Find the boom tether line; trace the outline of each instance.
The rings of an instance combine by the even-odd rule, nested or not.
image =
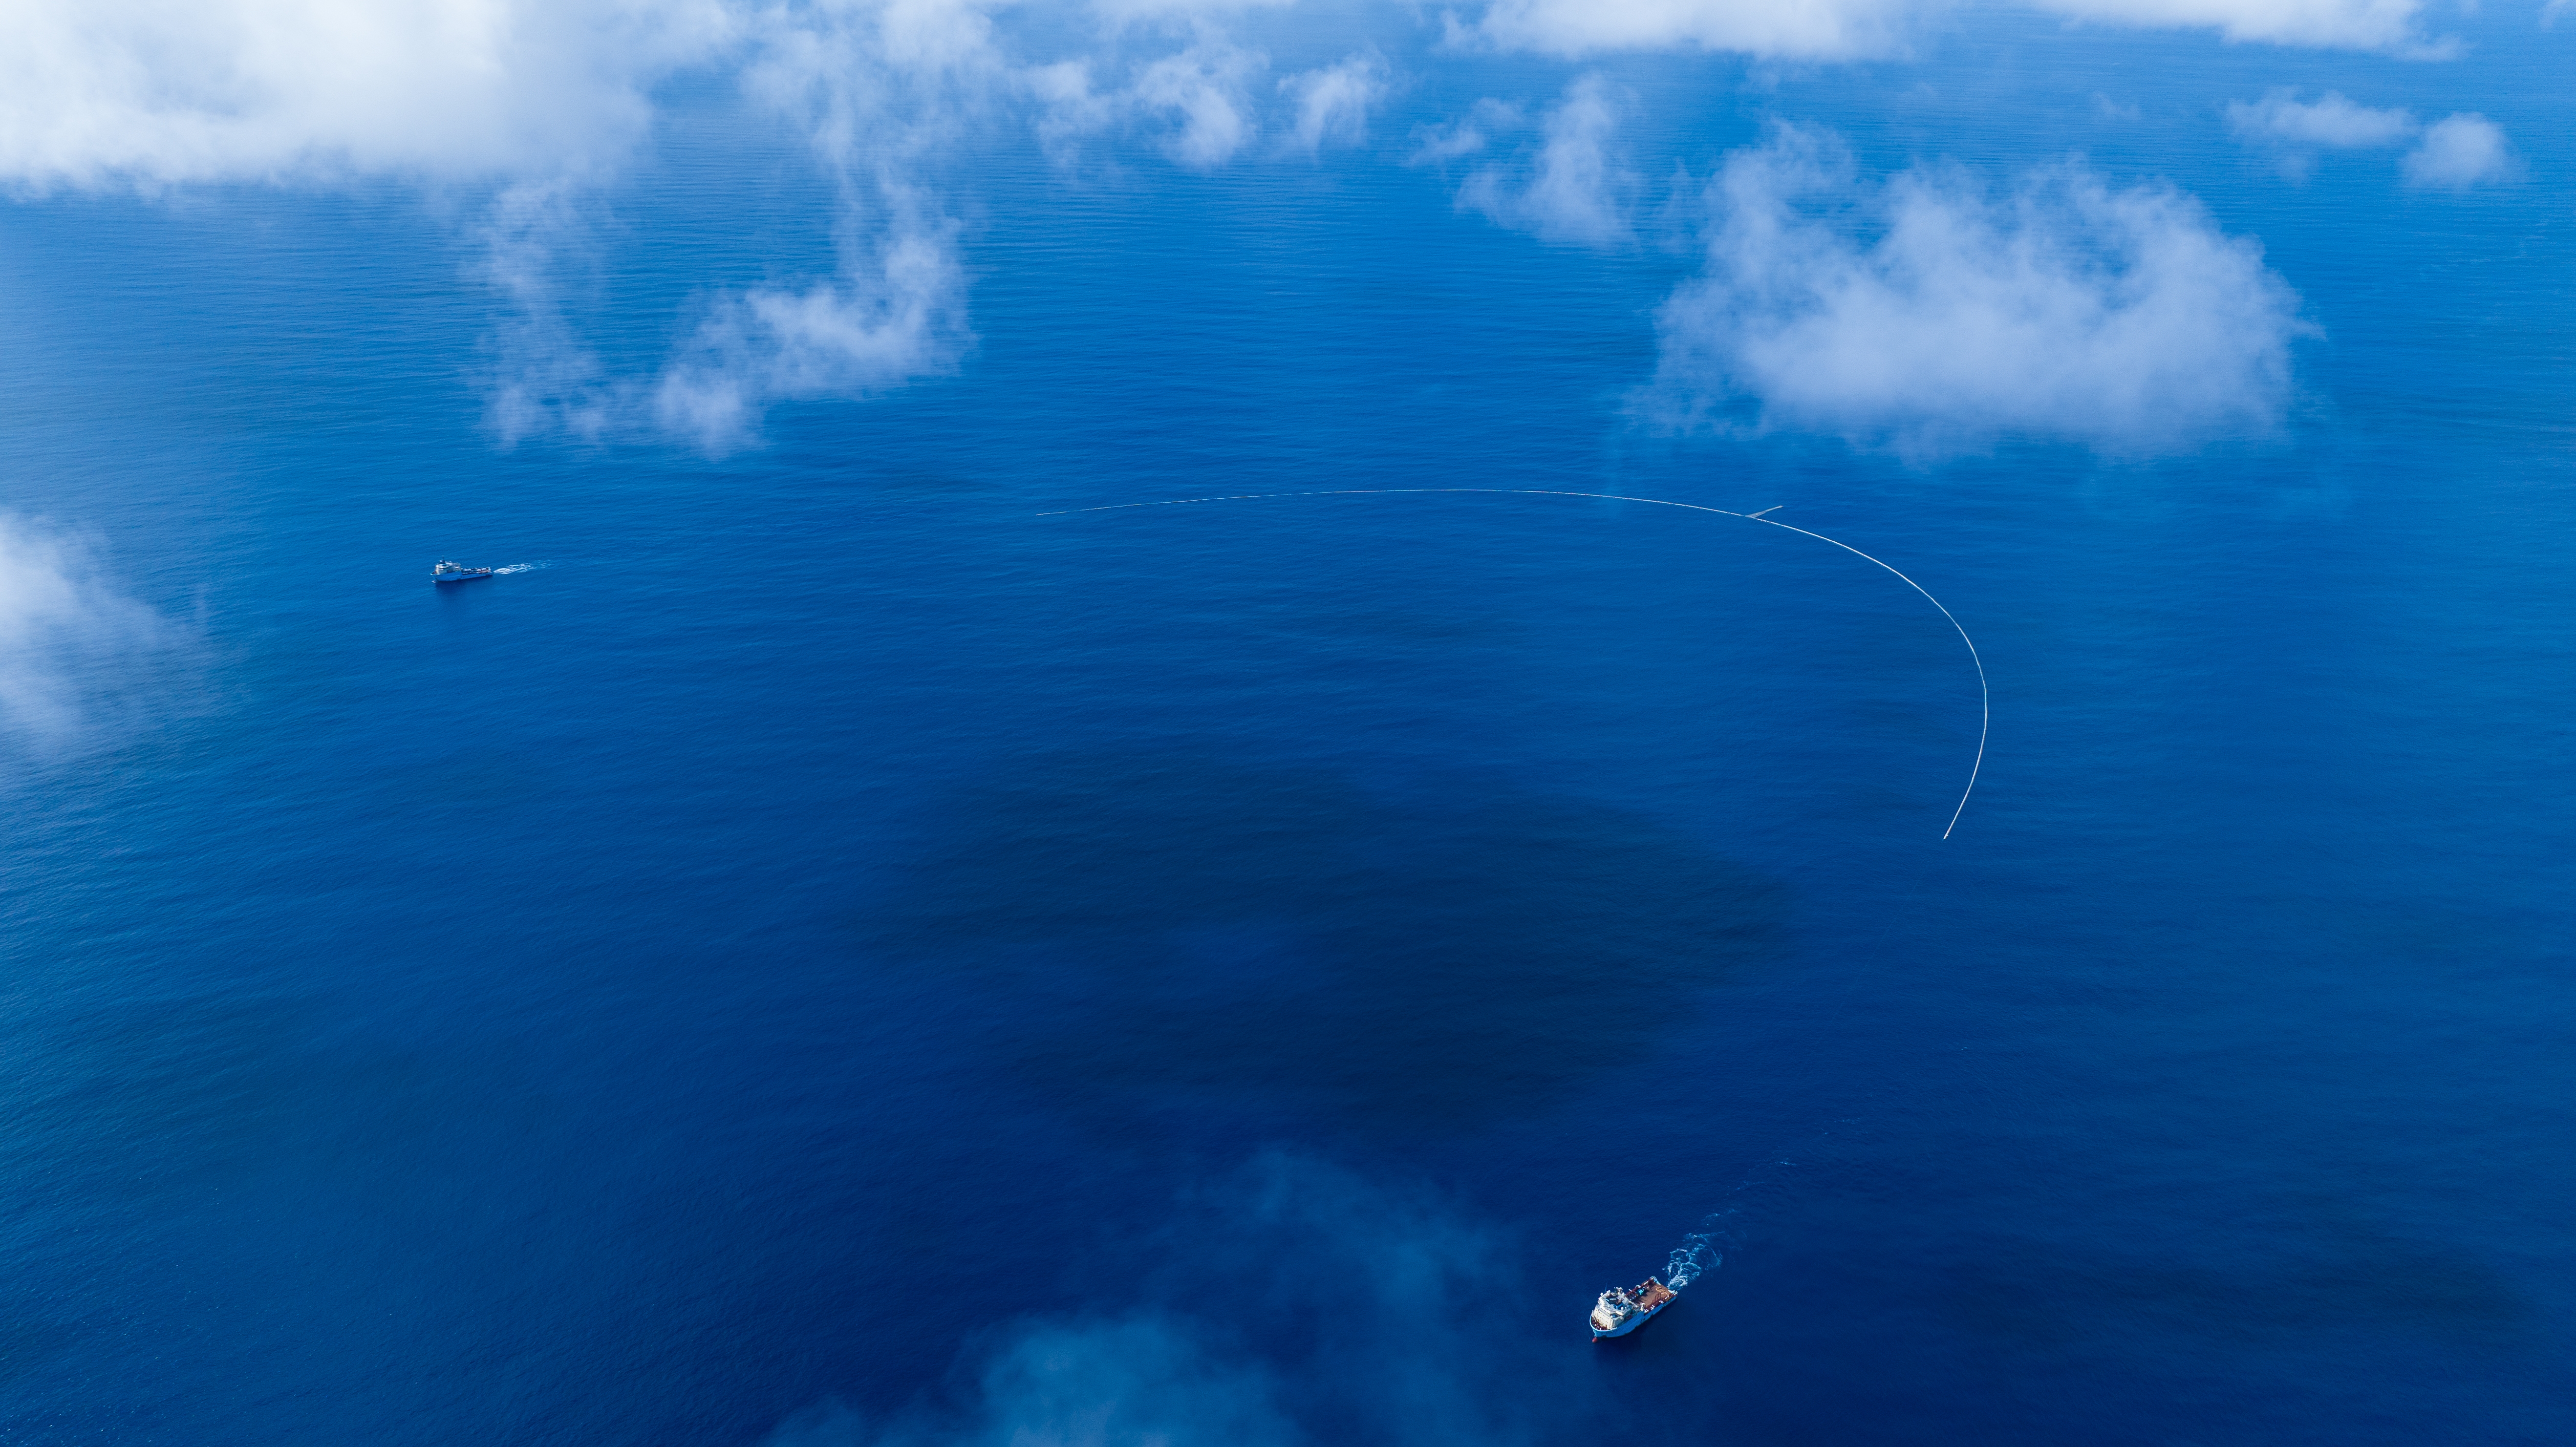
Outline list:
[[[1905,573],[1880,559],[1839,540],[1763,516],[1778,507],[1751,514],[1666,499],[1562,490],[1477,488],[1408,488],[1404,489],[1334,489],[1197,497],[1053,510],[1035,516],[1055,516],[1230,501],[1316,496],[1466,494],[1568,497],[1648,504],[1734,517],[1810,537],[1841,549],[1884,569],[1933,605],[1950,622],[1969,652],[1980,684],[1981,722],[1976,755],[1967,784],[1941,838],[1949,839],[1980,774],[1991,721],[1990,691],[1979,652],[1958,619],[1936,597]]]

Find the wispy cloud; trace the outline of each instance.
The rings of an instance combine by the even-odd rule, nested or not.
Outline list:
[[[1339,63],[1284,78],[1279,86],[1296,108],[1290,135],[1293,148],[1312,156],[1327,146],[1356,146],[1365,140],[1369,112],[1384,100],[1389,88],[1386,63],[1372,51],[1350,55]]]
[[[844,262],[838,275],[797,288],[759,288],[719,295],[685,347],[664,369],[652,395],[653,417],[668,433],[693,440],[709,454],[722,455],[754,440],[765,408],[782,401],[864,397],[950,365],[963,344],[963,275],[954,244],[955,223],[924,215],[918,200],[890,187],[882,193],[890,217],[871,231],[864,211],[845,223]]]
[[[92,550],[78,538],[20,516],[0,512],[0,749],[46,753],[74,744],[132,698],[148,679],[153,666],[180,643],[181,633],[159,614],[126,596],[103,575]]]
[[[1095,143],[1149,147],[1188,170],[1359,144],[1392,82],[1374,51],[1276,79],[1230,0],[1096,0],[1073,26],[1030,25],[997,0],[394,0],[357,8],[294,0],[220,0],[174,9],[150,0],[28,0],[0,60],[0,181],[27,193],[70,187],[160,188],[214,181],[326,186],[364,175],[481,188],[476,275],[497,301],[488,394],[491,429],[504,444],[548,436],[589,443],[663,437],[717,454],[757,442],[769,408],[792,401],[873,397],[956,366],[972,342],[955,161],[966,140],[1029,128],[1068,164]],[[581,334],[567,299],[595,255],[607,200],[652,136],[656,94],[682,76],[731,84],[806,146],[815,186],[829,193],[835,261],[820,272],[701,294],[663,359],[612,370]],[[1625,163],[1622,136],[1638,101],[1602,75],[1582,74],[1533,119],[1496,100],[1416,137],[1415,162],[1468,164],[1458,203],[1553,243],[1610,249],[1631,243],[1642,182]],[[1459,23],[1467,44],[1575,55],[1611,50],[1710,49],[1819,58],[1896,53],[1944,0],[1496,0]],[[2111,23],[2215,28],[2231,38],[2386,49],[2419,46],[2420,0],[2032,0],[2041,9]],[[2292,158],[2413,123],[2404,113],[2278,93],[2243,109],[2238,128]],[[2516,163],[2493,122],[2464,114],[2425,130],[2405,172],[2417,186],[2463,189],[2510,178]],[[2070,182],[2054,215],[2136,212],[2143,200],[2081,201]],[[1887,198],[1930,196],[1939,188],[1918,179],[1888,190]]]
[[[2400,145],[2420,128],[2412,113],[2402,108],[2371,108],[2331,90],[2314,102],[2299,101],[2295,89],[2276,88],[2257,102],[2230,102],[2225,110],[2230,130],[2241,142],[2269,151],[2284,176],[2303,182],[2314,167],[2319,150],[2373,148]]]
[[[2294,90],[2276,88],[2257,103],[2233,102],[2226,109],[2231,130],[2244,142],[2271,149],[2285,175],[2304,180],[2320,149],[2392,148],[2416,140],[2399,165],[2408,184],[2417,188],[2461,191],[2518,179],[2522,169],[2501,128],[2480,113],[2458,112],[2425,127],[2410,111],[2400,108],[2370,108],[2331,91],[2312,103],[2299,101]]]
[[[2455,44],[2426,38],[2419,27],[2424,0],[2033,0],[2033,8],[2082,20],[2141,28],[2212,29],[2228,40],[2317,48],[2384,52],[2421,58],[2442,58],[2456,52]]]
[[[957,210],[939,180],[967,137],[993,138],[1026,116],[1052,151],[1110,134],[1153,146],[1181,167],[1213,170],[1246,153],[1265,131],[1265,105],[1286,111],[1283,148],[1307,153],[1357,143],[1388,83],[1385,64],[1367,52],[1271,85],[1266,54],[1231,35],[1241,5],[1180,0],[1098,0],[1065,59],[1025,59],[1036,25],[1005,41],[991,0],[559,0],[396,0],[355,8],[292,0],[219,0],[175,9],[149,0],[29,0],[0,59],[0,182],[30,193],[65,187],[138,188],[245,181],[310,187],[379,176],[489,189],[470,226],[482,250],[472,270],[503,308],[492,329],[487,401],[491,430],[504,445],[546,436],[591,443],[666,437],[717,455],[757,441],[767,410],[783,401],[866,398],[953,367],[971,340]],[[829,273],[704,294],[661,365],[613,375],[576,327],[567,296],[593,256],[607,199],[650,140],[657,89],[688,73],[727,82],[807,144],[817,185],[831,192],[835,262]]]
[[[2401,108],[2372,108],[2355,103],[2340,93],[2329,91],[2315,102],[2300,102],[2294,89],[2274,89],[2258,102],[2232,102],[2225,108],[2231,130],[2241,138],[2308,146],[2354,148],[2396,145],[2414,133],[2418,125],[2411,112]]]
[[[790,1418],[765,1439],[766,1447],[934,1447],[938,1444],[1098,1444],[1102,1447],[1286,1447],[1304,1438],[1278,1401],[1274,1381],[1257,1366],[1222,1357],[1190,1323],[1155,1314],[1120,1319],[1027,1328],[982,1370],[974,1415],[961,1422],[898,1421],[873,1431],[866,1419],[840,1402],[826,1403]]]
[[[1212,169],[1228,161],[1254,138],[1259,128],[1248,94],[1250,78],[1268,66],[1266,56],[1210,33],[1183,50],[1146,64],[1130,89],[1134,106],[1164,119],[1163,150],[1175,163],[1194,169]]]
[[[1515,163],[1490,165],[1471,174],[1459,192],[1459,205],[1483,212],[1500,225],[1532,232],[1551,242],[1598,247],[1614,246],[1630,238],[1628,208],[1640,181],[1619,162],[1614,146],[1626,100],[1602,75],[1586,74],[1570,84],[1559,104],[1547,113],[1536,153]]]
[[[1762,0],[1493,0],[1471,24],[1458,27],[1459,38],[1500,48],[1575,57],[1621,50],[1704,50],[1793,59],[1848,59],[1901,54],[1933,19],[1962,7],[1947,0],[1807,0],[1789,5]],[[2078,20],[2134,27],[2215,30],[2229,40],[2426,55],[2449,53],[2446,45],[2425,39],[2418,26],[2423,0],[2025,0],[2029,8]]]
[[[2403,158],[2402,169],[2409,184],[2421,188],[2465,191],[2480,186],[2517,180],[2522,170],[2501,128],[2477,112],[2452,114],[2428,127],[2418,145]]]
[[[1578,56],[1616,50],[1669,49],[1721,50],[1776,57],[1849,58],[1890,53],[1898,48],[1909,21],[1926,7],[1917,0],[1809,0],[1791,5],[1760,0],[1497,0],[1485,10],[1473,33],[1499,48]]]
[[[1825,430],[1926,461],[2018,436],[2076,442],[2115,456],[2151,456],[2275,427],[2289,392],[2291,343],[2307,331],[2296,297],[2249,240],[2225,236],[2192,198],[2163,185],[2116,189],[2074,163],[2030,172],[2000,196],[1960,169],[1917,169],[1880,184],[1860,177],[1849,153],[1831,136],[1780,127],[1766,145],[1733,153],[1712,188],[1706,274],[1677,292],[1662,311],[1661,405],[1742,425]]]
[[[1413,137],[1415,148],[1405,162],[1409,165],[1439,165],[1485,151],[1496,137],[1527,129],[1527,122],[1519,107],[1492,97],[1477,101],[1468,115],[1453,121],[1417,127]]]
[[[643,135],[653,113],[647,92],[664,75],[720,57],[736,42],[747,9],[715,0],[391,1],[361,5],[215,0],[176,6],[145,0],[33,0],[10,8],[10,44],[0,47],[0,174],[26,187],[93,187],[393,173],[452,179],[591,172],[618,164]]]
[[[513,307],[496,335],[501,358],[491,391],[492,425],[506,443],[549,433],[591,442],[661,435],[719,456],[757,441],[767,409],[784,401],[864,398],[951,367],[969,340],[957,223],[921,176],[1006,80],[987,17],[973,5],[919,3],[771,12],[741,25],[743,91],[805,140],[821,184],[832,192],[836,267],[828,276],[704,296],[698,318],[654,377],[610,377],[563,315],[560,272],[584,249],[595,194],[571,177],[521,182],[501,190],[484,220],[485,278]]]
[[[484,247],[475,272],[507,309],[494,328],[489,418],[505,444],[540,434],[594,441],[665,435],[720,453],[753,439],[768,405],[801,398],[865,396],[951,364],[967,338],[956,223],[925,178],[925,166],[1005,74],[984,6],[972,0],[864,0],[860,3],[769,6],[742,0],[401,0],[335,7],[294,0],[219,0],[177,8],[135,0],[36,0],[15,15],[17,43],[0,50],[0,175],[27,190],[248,181],[321,186],[364,174],[492,186],[491,201],[472,225]],[[729,78],[809,143],[820,183],[834,192],[838,265],[831,276],[712,296],[658,375],[610,377],[567,319],[563,279],[583,257],[602,196],[649,135],[655,87],[689,69]]]
[[[1523,1334],[1490,1330],[1520,1294],[1503,1241],[1423,1195],[1377,1185],[1309,1159],[1271,1155],[1188,1204],[1162,1237],[1170,1271],[1138,1285],[1138,1300],[1083,1319],[1028,1322],[980,1364],[978,1393],[961,1413],[923,1413],[875,1421],[830,1402],[781,1424],[769,1447],[934,1447],[1047,1443],[1162,1444],[1166,1447],[1268,1447],[1329,1442],[1491,1447],[1564,1438],[1597,1404],[1562,1352],[1532,1351]],[[1223,1281],[1221,1316],[1210,1318],[1208,1282]],[[1568,1333],[1587,1301],[1575,1300],[1565,1310]]]
[[[717,295],[691,337],[664,368],[652,392],[652,417],[665,430],[717,455],[755,439],[765,408],[784,401],[862,398],[951,366],[968,341],[964,270],[957,246],[958,224],[922,177],[923,164],[942,151],[1004,80],[988,17],[971,4],[897,4],[876,8],[805,12],[764,35],[760,60],[746,74],[746,88],[804,133],[836,196],[836,273],[800,285],[764,287]]]
[[[619,425],[631,407],[631,386],[622,389],[607,378],[598,355],[584,344],[565,316],[562,275],[573,257],[587,250],[588,228],[581,189],[567,180],[516,183],[499,191],[476,226],[481,244],[480,279],[508,303],[509,311],[494,333],[497,364],[487,380],[488,421],[507,446],[533,435],[558,432],[594,443]]]
[[[1199,171],[1217,170],[1244,152],[1263,130],[1253,84],[1270,66],[1266,53],[1238,43],[1212,20],[1181,5],[1111,12],[1119,22],[1094,53],[1024,68],[1015,72],[1019,92],[1038,103],[1034,125],[1041,142],[1059,165],[1071,168],[1082,162],[1088,143],[1120,135],[1144,138],[1176,165]],[[1302,99],[1294,76],[1280,87],[1295,101]],[[1325,104],[1365,97],[1337,93],[1325,96]],[[1327,112],[1318,120],[1338,120]]]

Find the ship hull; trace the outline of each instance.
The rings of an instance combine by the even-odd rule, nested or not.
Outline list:
[[[1594,1340],[1619,1337],[1632,1333],[1671,1304],[1669,1299],[1652,1308],[1632,1316],[1616,1327],[1606,1330],[1593,1326],[1592,1333]]]
[[[434,574],[433,581],[438,584],[457,583],[487,578],[493,575],[492,570],[486,569],[476,571],[442,574]]]

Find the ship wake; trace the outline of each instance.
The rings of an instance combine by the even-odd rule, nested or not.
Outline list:
[[[1702,1223],[1702,1229],[1687,1236],[1683,1244],[1672,1251],[1662,1278],[1666,1285],[1677,1291],[1721,1265],[1724,1258],[1722,1232],[1733,1211],[1716,1213]]]

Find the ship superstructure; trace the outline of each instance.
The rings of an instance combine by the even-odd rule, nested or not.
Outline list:
[[[1589,1320],[1594,1339],[1621,1336],[1633,1331],[1675,1299],[1677,1292],[1655,1277],[1651,1277],[1636,1287],[1610,1289],[1601,1293]]]

